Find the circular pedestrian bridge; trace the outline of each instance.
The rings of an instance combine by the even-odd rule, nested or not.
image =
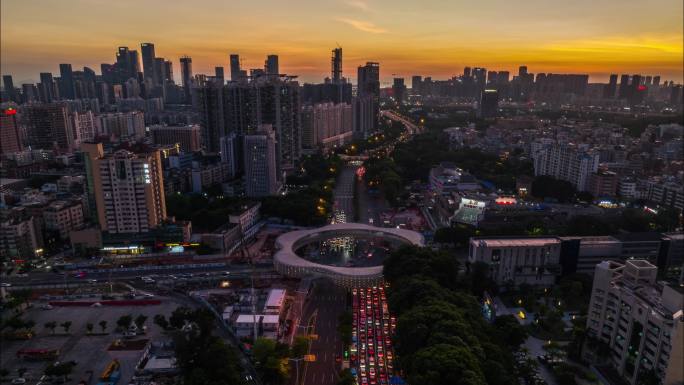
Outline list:
[[[274,265],[276,270],[285,276],[301,278],[308,276],[329,278],[337,285],[350,288],[357,287],[365,287],[379,285],[383,280],[382,272],[384,259],[392,251],[403,245],[424,246],[424,238],[420,233],[410,230],[376,227],[358,223],[337,223],[314,229],[293,231],[280,235],[275,242],[277,251],[274,257]]]

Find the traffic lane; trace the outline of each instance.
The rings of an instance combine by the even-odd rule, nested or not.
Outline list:
[[[312,300],[312,310],[317,309],[317,317],[314,329],[314,333],[318,335],[318,339],[313,341],[311,345],[311,354],[316,355],[316,362],[306,363],[305,372],[302,382],[307,385],[335,385],[338,378],[338,364],[335,359],[342,353],[342,342],[338,335],[337,328],[338,317],[344,310],[346,293],[342,290],[335,288],[330,284],[326,284],[316,295]]]
[[[83,278],[77,278],[73,276],[77,270],[67,272],[67,283],[82,282],[88,279],[108,280],[110,276],[113,279],[121,280],[134,279],[145,276],[155,275],[168,276],[191,272],[196,273],[214,273],[227,271],[234,275],[246,274],[250,274],[253,270],[249,266],[243,267],[223,266],[221,267],[186,267],[171,269],[154,269],[134,271],[128,271],[110,272],[106,270],[87,273]],[[15,285],[20,285],[63,284],[65,280],[63,273],[41,273],[37,276],[33,276],[30,272],[28,277],[13,277],[8,279],[3,277],[3,281]],[[259,272],[268,272],[273,271],[273,267],[255,267],[254,271]]]

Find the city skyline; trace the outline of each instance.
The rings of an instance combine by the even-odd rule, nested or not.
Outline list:
[[[496,0],[485,7],[429,3],[418,5],[377,1],[329,1],[313,4],[298,2],[284,6],[276,3],[258,6],[272,12],[243,12],[244,4],[224,5],[211,0],[202,1],[203,8],[179,4],[164,5],[164,20],[151,17],[155,3],[151,1],[132,9],[126,1],[113,4],[87,0],[75,0],[70,2],[25,4],[17,2],[2,2],[2,74],[12,74],[16,83],[36,81],[40,72],[58,73],[59,63],[70,63],[76,68],[87,66],[99,71],[100,63],[110,63],[119,45],[139,50],[142,42],[154,42],[157,55],[174,61],[176,80],[180,80],[180,57],[187,54],[193,58],[194,72],[212,74],[215,66],[229,67],[229,53],[238,53],[243,60],[243,68],[261,68],[267,54],[279,55],[281,72],[296,75],[304,82],[319,81],[330,74],[330,49],[340,44],[345,52],[343,75],[355,79],[356,67],[370,60],[382,63],[381,79],[388,86],[394,74],[406,78],[416,74],[442,79],[460,74],[464,66],[478,66],[515,73],[518,65],[528,65],[530,72],[587,73],[591,82],[605,82],[611,73],[662,75],[663,79],[682,82],[682,3],[667,0],[645,3],[609,1],[594,5],[585,1],[553,6],[537,1],[522,6]],[[187,19],[203,9],[195,23]],[[223,16],[231,14],[242,15],[237,21]],[[669,9],[668,13],[658,13],[658,9]],[[269,28],[253,28],[261,23]],[[26,16],[9,18],[9,14]]]

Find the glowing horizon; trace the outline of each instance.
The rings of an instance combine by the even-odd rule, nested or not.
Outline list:
[[[76,0],[51,1],[47,0],[4,0],[1,4],[0,73],[13,75],[16,86],[26,81],[37,81],[39,72],[51,72],[58,77],[58,63],[71,63],[75,70],[87,66],[100,73],[100,63],[114,63],[117,46],[127,46],[140,52],[140,42],[155,43],[156,55],[173,61],[175,78],[180,76],[179,59],[184,53],[192,57],[194,73],[213,74],[215,66],[223,66],[229,78],[229,54],[238,53],[245,69],[262,68],[267,54],[278,54],[281,72],[298,76],[302,81],[317,82],[330,75],[330,51],[339,44],[344,50],[343,75],[355,80],[357,67],[368,61],[380,61],[382,82],[387,84],[394,73],[409,80],[412,75],[431,76],[435,79],[445,79],[461,73],[465,66],[510,71],[513,76],[520,65],[527,65],[531,73],[587,73],[592,82],[604,82],[610,73],[658,75],[664,80],[684,81],[682,0],[655,0],[644,3],[633,0],[575,1],[570,4],[557,0],[528,0],[517,4],[513,1],[491,0],[477,4],[454,1],[444,3],[439,0],[417,2],[381,0],[263,1],[257,3],[202,0],[192,4],[153,0],[136,1]]]

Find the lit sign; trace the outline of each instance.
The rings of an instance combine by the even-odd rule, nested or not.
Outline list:
[[[133,250],[141,248],[140,246],[108,246],[101,249],[104,251],[108,251],[127,250]]]
[[[144,175],[146,185],[151,183],[150,178],[149,164],[145,163],[144,165],[143,163],[144,171]]]
[[[13,108],[9,108],[4,111],[4,113],[7,117],[8,116],[16,115],[17,114],[17,110]]]
[[[517,203],[517,201],[515,198],[511,197],[500,197],[495,200],[496,204],[501,205],[513,205]]]

